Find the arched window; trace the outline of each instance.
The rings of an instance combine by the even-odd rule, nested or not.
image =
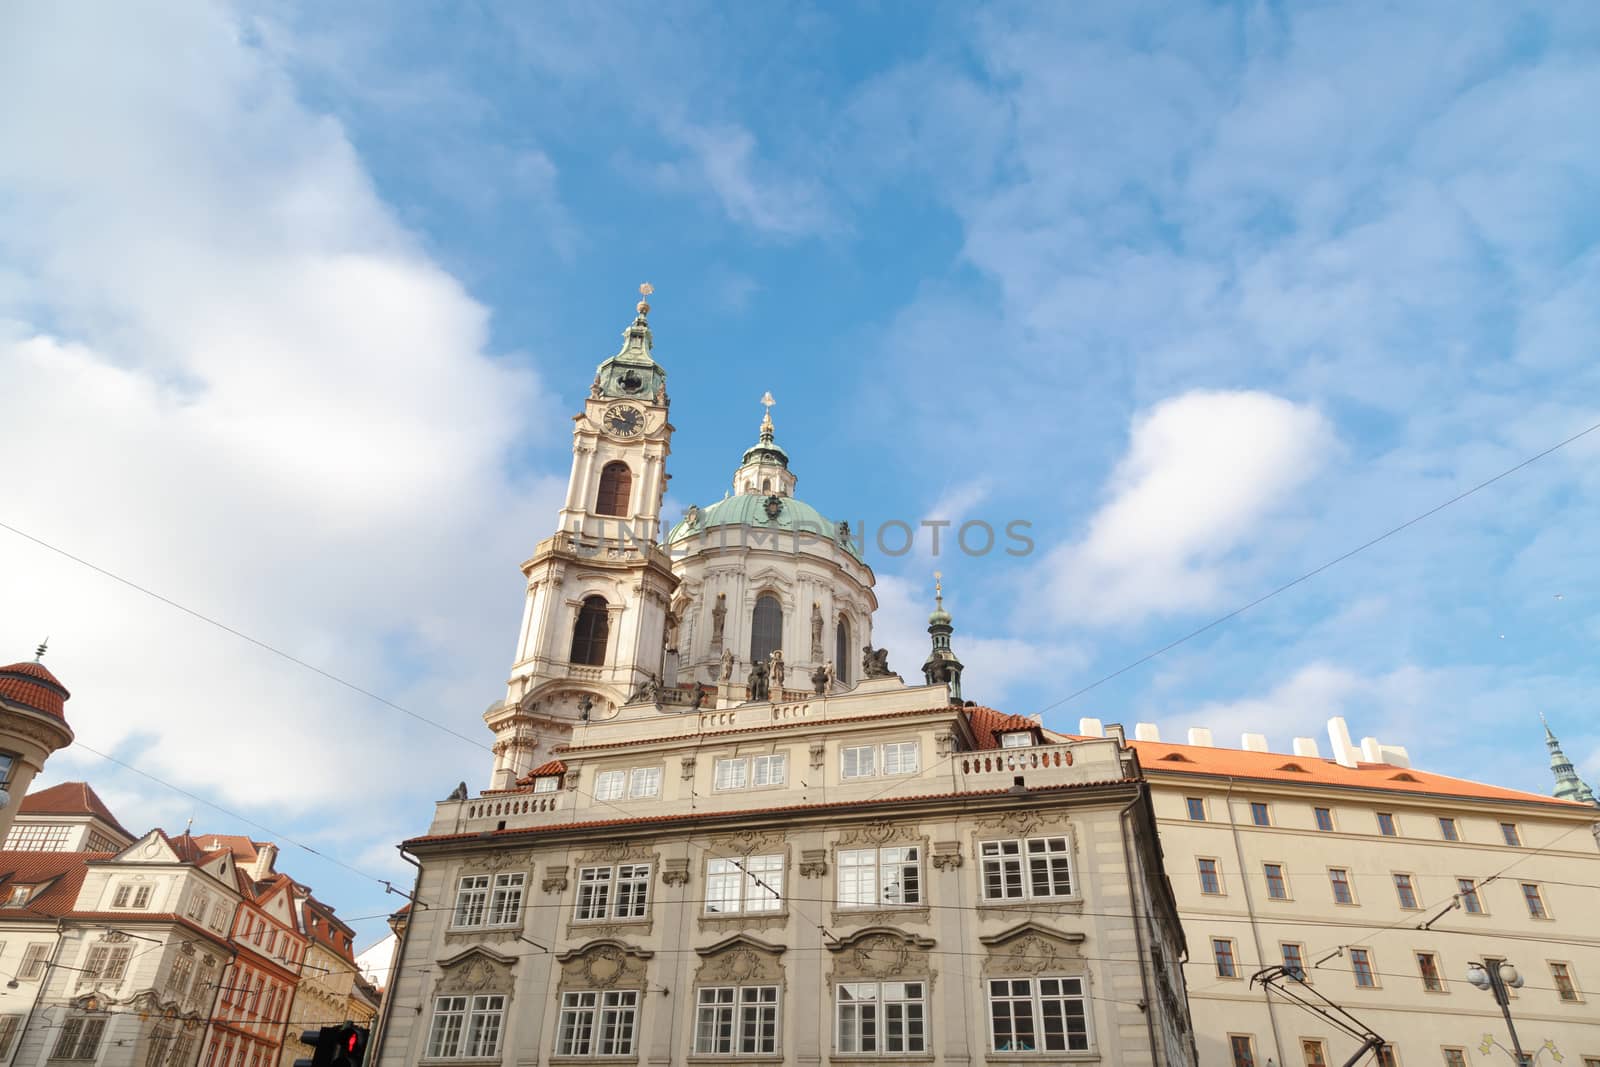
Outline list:
[[[838,682],[845,685],[849,680],[849,671],[852,655],[852,645],[850,639],[848,616],[841,614],[837,619],[835,649],[835,672]]]
[[[583,601],[575,625],[571,647],[570,662],[574,664],[596,666],[604,665],[609,631],[609,614],[606,600],[599,596],[590,596]]]
[[[756,599],[752,619],[751,658],[753,662],[764,662],[773,650],[782,648],[783,611],[779,600],[773,594],[763,594]]]
[[[769,492],[771,487],[770,479],[764,477],[761,482],[761,488],[762,492]]]
[[[612,461],[602,469],[599,485],[598,496],[595,510],[597,514],[613,516],[627,516],[629,512],[631,489],[631,473],[626,464],[620,461]]]

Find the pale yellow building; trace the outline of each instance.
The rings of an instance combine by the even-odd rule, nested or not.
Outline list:
[[[1525,979],[1509,1005],[1524,1050],[1541,1064],[1600,1067],[1600,808],[1439,775],[1412,767],[1407,752],[1366,739],[1358,750],[1337,718],[1330,723],[1331,759],[1308,739],[1297,739],[1291,754],[1268,752],[1260,735],[1246,735],[1242,749],[1214,747],[1206,731],[1194,731],[1191,744],[1160,743],[1151,727],[1141,725],[1133,742],[1153,791],[1167,870],[1175,889],[1190,950],[1187,979],[1202,1065],[1343,1064],[1359,1044],[1324,1020],[1251,982],[1252,975],[1271,964],[1302,968],[1311,989],[1345,1008],[1390,1044],[1381,1061],[1412,1067],[1510,1064],[1510,1037],[1495,998],[1465,981],[1469,962],[1508,959]],[[1099,722],[1084,720],[1081,730],[1098,734]]]

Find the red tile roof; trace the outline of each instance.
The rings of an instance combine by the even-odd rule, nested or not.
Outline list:
[[[201,846],[211,851],[231,851],[236,863],[251,864],[256,860],[260,847],[267,842],[258,842],[245,835],[220,835],[203,833],[195,837]]]
[[[35,891],[25,906],[18,908],[0,908],[0,917],[17,916],[57,918],[71,912],[87,872],[86,861],[93,859],[108,859],[115,853],[23,851],[0,851],[0,896],[9,897],[11,888],[18,885],[43,886]]]
[[[311,896],[304,899],[306,934],[309,938],[345,960],[353,963],[353,929],[336,917],[331,908]]]
[[[483,840],[522,835],[635,825],[648,825],[712,820],[778,812],[798,812],[837,809],[859,809],[876,806],[969,797],[1016,795],[1013,788],[994,789],[891,797],[876,797],[860,800],[798,804],[726,811],[701,811],[673,814],[637,816],[579,822],[566,822],[532,827],[426,836],[410,839],[403,844],[409,849],[415,845],[456,841]],[[1137,778],[1119,778],[1092,781],[1027,787],[1026,793],[1049,793],[1137,783]]]
[[[134,836],[123,827],[95,791],[86,782],[64,782],[26,795],[18,809],[18,815],[35,815],[92,816],[101,820],[129,839]]]
[[[534,769],[518,780],[518,784],[531,783],[534,778],[564,775],[566,771],[566,764],[558,759],[554,759]]]
[[[1039,729],[1039,724],[1026,716],[1004,713],[984,706],[969,706],[962,709],[971,725],[979,750],[996,749],[1001,747],[999,734],[1023,731],[1031,733]]]
[[[1147,774],[1175,773],[1256,779],[1335,787],[1372,789],[1419,795],[1449,796],[1494,801],[1531,802],[1594,812],[1589,805],[1390,764],[1358,762],[1355,768],[1346,768],[1332,759],[1160,742],[1131,741]]]
[[[0,668],[0,698],[27,707],[65,722],[64,704],[71,694],[48,669],[38,662],[21,662]]]

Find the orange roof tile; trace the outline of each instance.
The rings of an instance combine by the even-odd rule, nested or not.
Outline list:
[[[0,891],[9,896],[9,888],[20,885],[40,886],[24,907],[4,910],[1,914],[56,918],[71,912],[87,872],[87,860],[108,858],[115,853],[21,851],[0,851]]]
[[[518,780],[519,784],[531,782],[534,778],[543,777],[558,776],[564,774],[566,770],[566,764],[558,759],[554,759],[534,769]]]
[[[1026,716],[1004,713],[988,707],[974,705],[962,708],[972,728],[979,751],[1001,748],[999,734],[1024,731],[1032,732],[1040,729],[1039,724]]]
[[[38,662],[20,662],[0,668],[0,698],[65,721],[64,704],[71,694],[48,669]]]
[[[1569,809],[1595,810],[1579,803],[1385,763],[1358,762],[1355,768],[1346,768],[1332,759],[1234,749],[1135,740],[1128,742],[1137,752],[1146,774],[1174,773],[1255,779],[1346,788],[1372,789],[1419,795],[1449,796],[1494,801],[1532,802]]]
[[[24,797],[18,809],[18,815],[88,815],[100,819],[126,837],[134,838],[119,822],[95,791],[86,782],[64,782],[29,794]]]

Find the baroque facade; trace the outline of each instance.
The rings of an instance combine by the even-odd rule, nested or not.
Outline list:
[[[386,992],[374,1053],[383,1067],[457,1063],[820,1063],[827,1062],[1191,1064],[1195,1057],[1183,986],[1184,941],[1155,836],[1154,812],[1135,749],[1110,737],[1047,741],[1037,721],[961,702],[950,615],[936,606],[926,685],[906,685],[871,642],[874,578],[849,530],[795,497],[796,480],[768,409],[723,501],[694,507],[662,535],[659,514],[671,433],[665,371],[657,363],[643,301],[618,355],[602,363],[575,426],[572,479],[556,530],[523,566],[528,597],[506,696],[484,715],[497,740],[490,789],[473,796],[464,785],[437,807],[429,832],[404,844],[421,866]]]

